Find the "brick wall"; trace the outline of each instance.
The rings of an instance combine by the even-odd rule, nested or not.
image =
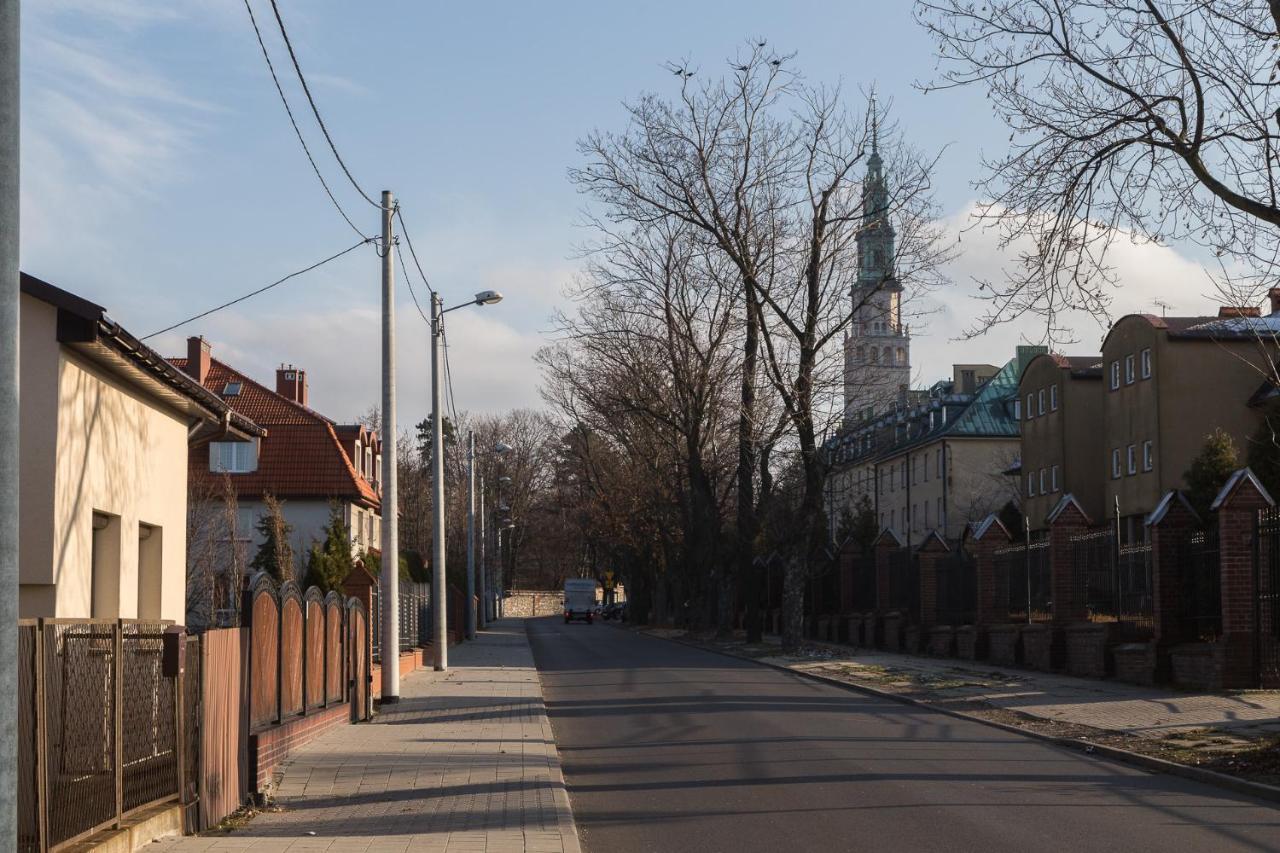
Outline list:
[[[1221,569],[1223,633],[1220,642],[1225,648],[1223,685],[1227,687],[1250,687],[1255,685],[1257,669],[1255,658],[1254,633],[1255,600],[1254,585],[1254,535],[1258,511],[1271,504],[1248,478],[1240,478],[1228,494],[1220,496],[1218,515]]]
[[[992,664],[1007,665],[1015,665],[1018,661],[1019,627],[1012,624],[991,625],[987,629],[988,659]]]
[[[1052,657],[1051,653],[1053,633],[1047,623],[1023,626],[1020,631],[1023,653],[1023,664],[1029,668],[1044,671],[1051,671]]]
[[[1073,500],[1068,501],[1051,523],[1049,529],[1049,551],[1052,598],[1052,625],[1050,643],[1050,666],[1067,666],[1068,649],[1065,628],[1070,624],[1087,621],[1088,616],[1086,604],[1082,595],[1083,584],[1078,583],[1072,538],[1089,531],[1089,520]]]
[[[336,726],[350,724],[351,708],[347,701],[332,707],[312,712],[303,717],[297,717],[249,736],[250,777],[254,785],[254,790],[259,796],[269,793],[274,786],[275,771],[293,751]]]
[[[1107,673],[1107,651],[1113,634],[1112,627],[1113,623],[1094,623],[1082,622],[1067,626],[1065,630],[1066,640],[1066,670],[1070,675],[1104,678]]]

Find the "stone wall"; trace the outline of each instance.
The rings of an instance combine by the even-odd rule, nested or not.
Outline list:
[[[541,616],[559,615],[563,613],[564,594],[562,590],[524,591],[509,592],[503,599],[503,613],[504,617],[523,618]]]

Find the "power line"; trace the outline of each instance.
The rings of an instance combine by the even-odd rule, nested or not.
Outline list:
[[[359,185],[339,153],[318,110],[316,103],[311,93],[286,30],[278,7],[277,0],[270,0],[271,4],[280,32],[288,51],[294,68],[315,118],[333,154],[349,181],[359,194],[371,205],[380,209],[381,205],[367,194]]]
[[[216,312],[239,303],[273,288],[289,280],[318,268],[347,254],[364,245],[374,242],[374,238],[365,238],[355,244],[339,252],[309,266],[291,273],[276,281],[222,304],[143,337],[139,339],[144,341],[208,316]]]
[[[401,267],[406,270],[405,281],[408,286],[413,302],[419,314],[430,328],[430,320],[422,308],[416,294],[411,277],[407,274],[408,270],[405,264],[398,240],[394,241],[396,254],[399,259]]]
[[[337,200],[318,167],[297,123],[268,52],[249,0],[243,0],[259,44],[274,84],[296,135],[316,176],[328,197],[348,225],[363,238],[368,238],[356,225]]]
[[[441,328],[442,346],[444,353],[444,371],[447,403],[455,425],[459,425],[459,421],[453,387],[451,366],[449,360],[449,347],[442,318]]]
[[[401,207],[398,204],[395,213],[401,224],[402,233],[409,248],[411,256],[419,274],[429,293],[435,293],[419,261],[410,236],[408,227],[404,220]]]

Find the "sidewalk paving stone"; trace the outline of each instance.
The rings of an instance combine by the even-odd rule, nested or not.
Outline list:
[[[229,850],[268,851],[359,851],[363,853],[539,851],[577,853],[580,848],[539,681],[522,620],[498,621],[475,640],[450,649],[450,670],[444,674],[422,669],[402,679],[400,703],[384,707],[371,723],[336,728],[299,750],[285,766],[275,798],[282,810],[264,812],[231,834],[197,836],[163,842],[150,849],[180,853]]]

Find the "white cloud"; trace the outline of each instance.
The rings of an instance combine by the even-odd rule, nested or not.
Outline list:
[[[1043,343],[1045,330],[1042,318],[1028,314],[1004,325],[995,326],[974,339],[960,339],[966,330],[972,328],[989,305],[978,297],[977,280],[999,280],[1016,259],[1016,247],[1001,251],[994,230],[975,228],[962,232],[975,208],[971,205],[947,218],[945,224],[949,233],[960,237],[962,254],[947,270],[952,283],[921,300],[922,316],[912,320],[912,360],[918,383],[927,384],[950,374],[952,364],[970,362],[1001,365],[1013,356],[1014,347],[1021,343]],[[1109,256],[1118,282],[1110,309],[1113,320],[1128,313],[1163,313],[1157,301],[1167,304],[1169,315],[1216,314],[1217,308],[1211,297],[1213,286],[1201,265],[1169,247],[1118,240]],[[1104,323],[1080,311],[1064,317],[1077,342],[1056,347],[1067,354],[1097,354],[1106,329]]]

